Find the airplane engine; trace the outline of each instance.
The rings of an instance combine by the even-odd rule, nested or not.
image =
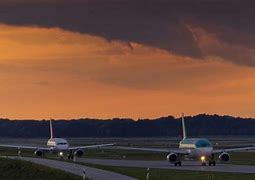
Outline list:
[[[74,154],[76,156],[81,157],[83,154],[83,150],[79,149],[75,151]]]
[[[178,155],[174,153],[171,153],[167,155],[167,160],[170,162],[176,162],[178,157]]]
[[[230,157],[230,155],[228,153],[224,152],[223,153],[219,155],[219,159],[222,161],[229,161]]]
[[[43,155],[43,151],[39,149],[37,150],[33,153],[37,156],[42,156]]]

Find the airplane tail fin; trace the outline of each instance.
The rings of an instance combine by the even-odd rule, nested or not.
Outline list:
[[[52,120],[51,118],[50,123],[50,138],[53,139],[54,138],[53,133]]]
[[[183,139],[186,139],[187,135],[186,137],[186,130],[184,117],[184,113],[182,113],[182,127],[183,135]]]

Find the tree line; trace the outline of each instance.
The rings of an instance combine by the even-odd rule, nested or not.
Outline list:
[[[90,119],[86,118],[82,119],[64,120],[53,120],[54,134],[59,137],[181,137],[182,133],[181,124],[181,119],[171,116],[154,119],[140,119],[136,121],[132,119],[124,119],[118,118],[102,120],[98,119]],[[212,115],[201,114],[199,115],[185,117],[188,136],[192,137],[209,136],[255,136],[255,119],[226,116]],[[0,137],[25,138],[32,138],[49,137],[49,120],[18,120],[0,119]]]

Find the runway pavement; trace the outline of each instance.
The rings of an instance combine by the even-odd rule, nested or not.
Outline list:
[[[98,169],[85,166],[77,164],[65,162],[64,161],[52,160],[40,158],[36,158],[20,157],[9,157],[7,158],[18,159],[28,161],[38,164],[54,168],[58,169],[74,174],[81,176],[83,175],[83,170],[85,170],[86,174],[87,177],[94,180],[120,180],[118,179],[125,180],[135,180],[135,178],[130,177],[116,173],[108,171]]]
[[[82,162],[94,164],[107,165],[107,166],[136,167],[148,168],[169,169],[185,170],[200,171],[222,172],[241,173],[255,173],[255,166],[246,165],[242,165],[222,164],[218,164],[215,166],[201,166],[201,162],[193,161],[183,161],[182,164],[184,164],[180,167],[176,167],[171,164],[165,160],[166,161],[150,161],[130,160],[119,160],[101,159],[97,159],[79,158],[81,159],[77,159],[77,161]]]

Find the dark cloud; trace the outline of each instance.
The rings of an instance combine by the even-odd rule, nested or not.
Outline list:
[[[23,0],[22,3],[5,3],[8,1],[1,1],[0,22],[9,24],[22,25],[33,25],[45,27],[58,27],[69,30],[104,37],[110,41],[113,40],[132,41],[160,48],[180,55],[201,58],[205,55],[198,46],[191,31],[187,27],[187,23],[191,23],[204,28],[204,29],[217,35],[219,39],[227,43],[240,45],[249,48],[255,48],[255,26],[252,21],[255,16],[255,4],[253,1],[227,0],[197,0],[193,1],[187,0],[174,0],[170,1],[164,0],[95,0],[74,0],[56,1],[41,0],[36,3],[29,0]],[[249,59],[249,64],[244,61],[240,62],[241,54],[236,57],[231,56],[231,61],[248,65],[253,64],[254,59]],[[225,58],[224,53],[212,54]]]
[[[26,4],[5,6],[1,8],[0,17],[0,22],[18,25],[36,25],[46,27],[58,27],[70,30],[104,37],[109,40],[115,40],[132,41],[145,44],[175,52],[179,54],[191,56],[200,56],[199,50],[193,40],[191,34],[185,26],[179,21],[177,16],[174,15],[172,11],[166,10],[162,11],[159,7],[155,8],[145,1],[123,3],[123,1],[118,2],[114,1],[109,2],[103,1],[101,3],[97,2],[87,1],[87,3],[75,4],[68,6],[65,4]]]

